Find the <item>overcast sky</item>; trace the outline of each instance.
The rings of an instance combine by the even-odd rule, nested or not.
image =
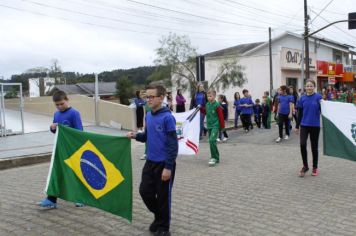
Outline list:
[[[31,68],[38,67],[49,67],[52,59],[58,59],[60,65],[64,71],[73,71],[83,73],[90,73],[129,68],[147,65],[152,65],[155,57],[155,50],[159,45],[158,41],[162,36],[172,32],[189,36],[193,46],[196,46],[201,54],[237,45],[241,43],[258,42],[268,40],[268,26],[272,27],[273,36],[277,36],[287,30],[301,34],[303,30],[303,0],[150,0],[0,0],[0,77],[8,78],[13,74],[21,73]],[[333,21],[347,19],[348,12],[356,12],[356,0],[308,0],[308,8],[312,22],[310,26],[313,31]],[[356,30],[347,30],[347,23],[341,23],[323,31],[318,35],[341,42],[356,46]]]

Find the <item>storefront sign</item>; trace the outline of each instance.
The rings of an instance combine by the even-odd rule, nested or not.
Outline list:
[[[344,72],[344,69],[343,64],[339,64],[334,62],[320,61],[318,59],[317,64],[318,75],[322,75],[325,76],[329,75],[334,76],[342,76]]]
[[[281,68],[286,69],[296,69],[301,70],[302,62],[302,51],[297,49],[283,48],[282,47],[281,54]],[[314,53],[309,53],[309,64],[310,70],[315,70],[316,68],[316,58]]]
[[[336,82],[335,77],[328,77],[328,84],[330,85],[334,85]]]
[[[329,63],[328,66],[328,75],[335,75],[336,69],[336,63]]]

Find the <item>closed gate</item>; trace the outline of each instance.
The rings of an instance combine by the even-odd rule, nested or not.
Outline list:
[[[23,108],[22,83],[0,83],[0,136],[3,137],[8,135],[19,134],[24,134],[24,127]]]

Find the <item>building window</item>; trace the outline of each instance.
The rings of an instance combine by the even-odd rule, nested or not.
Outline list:
[[[298,79],[296,78],[286,78],[286,85],[288,86],[292,86],[296,89],[298,89],[297,82]]]
[[[343,52],[334,50],[333,53],[333,61],[337,63],[337,64],[341,64],[342,62],[342,53]]]

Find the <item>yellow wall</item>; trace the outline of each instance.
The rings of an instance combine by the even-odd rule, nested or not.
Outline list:
[[[100,100],[99,103],[99,124],[106,126],[118,126],[115,124],[120,124],[123,129],[136,129],[136,123],[135,110],[128,107],[124,105],[106,101]],[[95,123],[95,103],[93,98],[85,96],[79,95],[69,95],[69,101],[71,106],[72,106],[80,112],[83,121]],[[27,112],[42,114],[52,116],[56,110],[52,100],[52,97],[48,96],[32,98],[24,97],[24,111]],[[19,99],[6,99],[5,104],[6,108],[11,109],[19,109]]]

